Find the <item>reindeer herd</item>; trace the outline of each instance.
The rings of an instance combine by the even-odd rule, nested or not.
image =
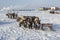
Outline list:
[[[12,19],[16,19],[17,22],[19,22],[19,27],[23,27],[22,26],[26,28],[32,29],[35,28],[37,30],[42,29],[40,30],[44,30],[44,27],[48,27],[50,30],[54,30],[52,28],[53,24],[51,23],[41,23],[41,19],[40,21],[39,17],[35,16],[18,16],[18,14],[14,13],[7,13],[6,15],[7,17]]]

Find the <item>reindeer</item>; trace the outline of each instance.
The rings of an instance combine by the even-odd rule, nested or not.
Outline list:
[[[34,20],[34,25],[35,29],[40,29],[40,21],[38,17],[35,17]]]
[[[52,29],[53,24],[49,23],[43,23],[41,29],[44,30],[43,27],[48,27],[51,31]]]
[[[26,27],[26,20],[25,16],[21,16],[17,18],[17,22],[19,22],[19,26],[20,28],[23,24],[24,27]]]
[[[27,27],[30,29],[32,29],[32,23],[33,21],[31,16],[27,16],[26,23],[27,23]]]
[[[11,14],[9,13],[5,15],[9,17],[7,18],[12,18]]]
[[[5,15],[9,17],[8,18],[14,19],[17,18],[18,15],[14,13],[9,13]]]

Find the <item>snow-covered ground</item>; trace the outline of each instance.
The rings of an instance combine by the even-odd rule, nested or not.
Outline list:
[[[32,11],[34,12],[30,11],[32,12],[28,11],[29,12],[26,11],[22,12],[24,11],[20,11],[18,14],[19,16],[22,15],[34,16],[38,16],[40,19],[42,24],[43,23],[53,23],[53,29],[56,31],[49,31],[48,29],[44,31],[31,29],[25,28],[27,29],[25,29],[21,27],[20,28],[17,21],[16,23],[16,19],[11,19],[7,18],[5,14],[7,13],[3,11],[0,11],[0,40],[60,40],[60,14],[49,14],[48,12],[40,11]]]

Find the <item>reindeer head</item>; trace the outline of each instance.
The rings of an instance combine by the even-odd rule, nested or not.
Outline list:
[[[16,21],[19,22],[21,18],[19,16]]]
[[[8,14],[5,15],[8,16]]]

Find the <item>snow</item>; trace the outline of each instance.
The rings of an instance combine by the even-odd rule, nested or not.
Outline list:
[[[52,31],[46,30],[44,31],[40,30],[30,29],[22,27],[18,27],[20,26],[18,24],[20,23],[16,22],[16,19],[11,19],[7,18],[5,14],[7,13],[3,11],[0,11],[0,40],[60,40],[60,15],[58,14],[51,14],[47,13],[47,15],[45,11],[45,14],[43,10],[42,12],[40,11],[30,11],[32,12],[28,11],[20,11],[18,14],[19,16],[22,15],[34,16],[38,16],[40,19],[42,24],[43,23],[53,23],[53,29],[56,31]]]

